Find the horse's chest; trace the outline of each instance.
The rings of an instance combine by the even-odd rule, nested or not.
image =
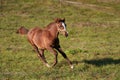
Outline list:
[[[53,46],[51,47],[55,47],[59,46],[59,39],[58,38],[54,40],[53,41],[51,45]]]
[[[55,44],[59,44],[59,39],[58,38],[54,40],[53,43]]]

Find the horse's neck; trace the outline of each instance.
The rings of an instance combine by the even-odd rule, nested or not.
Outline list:
[[[57,38],[59,33],[57,29],[57,27],[56,23],[50,23],[46,28],[54,38]]]

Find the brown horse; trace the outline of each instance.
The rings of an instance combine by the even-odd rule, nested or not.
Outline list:
[[[29,30],[27,29],[23,26],[22,26],[16,31],[16,33],[23,35],[27,34]]]
[[[73,68],[72,62],[71,62],[63,51],[60,46],[58,36],[60,31],[64,36],[66,36],[67,38],[68,34],[68,33],[66,29],[65,19],[63,19],[57,18],[56,20],[48,25],[47,26],[46,28],[42,29],[41,29],[38,27],[32,29],[28,32],[27,36],[28,40],[34,48],[35,50],[38,54],[38,55],[43,62],[44,62],[47,67],[50,67],[47,62],[44,55],[44,50],[48,50],[49,51],[55,55],[55,61],[53,65],[51,66],[55,66],[57,62],[57,58],[58,54],[57,51],[61,53],[61,54],[67,61],[70,65],[71,68]]]

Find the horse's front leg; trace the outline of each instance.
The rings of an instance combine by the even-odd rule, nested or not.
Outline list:
[[[52,48],[53,47],[49,47],[46,49],[55,55],[55,60],[52,66],[55,66],[56,65],[58,61],[57,58],[58,54],[57,51]]]
[[[67,61],[70,65],[70,66],[73,70],[73,66],[74,67],[72,63],[64,52],[61,48],[56,48]]]

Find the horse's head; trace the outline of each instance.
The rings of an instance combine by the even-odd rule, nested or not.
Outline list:
[[[57,22],[57,28],[59,32],[61,32],[66,38],[68,35],[68,33],[66,29],[65,18],[63,19],[57,18],[58,19],[55,19],[56,24]]]

